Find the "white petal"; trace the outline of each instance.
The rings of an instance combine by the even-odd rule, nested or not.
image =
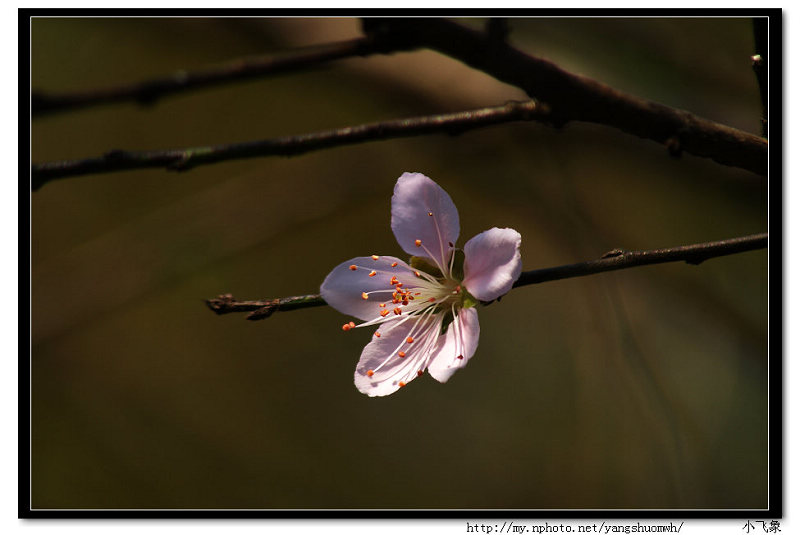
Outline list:
[[[422,374],[427,366],[438,339],[442,320],[441,315],[429,316],[413,317],[401,324],[398,320],[384,324],[377,330],[382,336],[374,338],[363,350],[354,375],[354,382],[359,391],[370,396],[384,396],[392,393]],[[413,336],[413,343],[408,343],[408,336]],[[402,351],[406,355],[402,357],[398,353]]]
[[[378,317],[383,308],[379,307],[380,302],[392,301],[391,295],[395,288],[396,283],[392,284],[391,278],[395,277],[407,287],[412,287],[420,281],[413,273],[413,269],[400,259],[389,256],[381,256],[376,260],[371,257],[357,257],[342,263],[331,271],[320,287],[322,297],[330,306],[343,313],[364,320],[370,320]],[[363,299],[363,293],[368,293],[367,299]],[[355,266],[355,271],[350,267]],[[374,271],[375,275],[369,276]]]
[[[521,235],[515,230],[509,228],[501,229],[496,227],[476,235],[465,244],[464,251],[465,255],[464,272],[465,276],[463,283],[471,295],[482,301],[491,301],[505,294],[511,289],[513,284],[520,276],[522,264],[519,249],[521,241]]]
[[[480,330],[476,308],[469,308],[460,310],[456,319],[450,324],[445,335],[440,337],[437,344],[436,353],[428,368],[429,373],[438,381],[444,383],[460,368],[464,367],[476,350],[478,345]]]
[[[428,257],[441,267],[448,264],[451,248],[450,243],[455,244],[460,231],[458,211],[449,195],[437,184],[425,175],[418,173],[404,173],[397,181],[392,199],[392,210],[391,226],[398,242],[404,251],[412,255]],[[421,246],[416,246],[416,240],[420,240]]]

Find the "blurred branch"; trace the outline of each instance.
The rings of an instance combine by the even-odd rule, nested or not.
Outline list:
[[[116,102],[133,101],[143,104],[154,104],[159,98],[175,93],[204,88],[216,85],[270,75],[292,72],[331,61],[356,56],[366,56],[380,51],[372,39],[366,37],[300,49],[278,55],[250,57],[233,60],[219,65],[195,71],[179,70],[169,75],[136,83],[89,90],[57,93],[34,91],[31,96],[31,112],[33,117],[58,112]]]
[[[577,263],[523,272],[514,285],[515,288],[527,285],[600,273],[609,271],[662,263],[682,261],[696,266],[707,259],[766,248],[768,244],[768,233],[754,235],[734,238],[726,240],[644,251],[626,251],[619,249],[607,252],[600,259]],[[277,311],[285,311],[327,305],[319,294],[314,294],[275,299],[248,301],[238,301],[229,294],[225,294],[205,302],[218,315],[235,312],[249,312],[245,319],[252,320],[265,319]]]
[[[404,48],[427,47],[458,60],[499,80],[523,89],[529,96],[550,106],[554,123],[564,124],[570,121],[582,121],[614,127],[628,133],[664,144],[674,156],[680,155],[683,151],[698,156],[710,158],[719,163],[748,170],[766,177],[767,171],[767,141],[760,137],[696,116],[691,113],[624,93],[592,79],[567,72],[551,62],[528,55],[504,42],[492,38],[492,34],[471,29],[447,20],[430,18],[421,19],[400,18],[396,19],[363,19],[364,31],[375,38]]]
[[[428,47],[461,61],[502,81],[521,88],[538,101],[547,103],[549,111],[489,108],[468,112],[370,124],[330,131],[238,144],[143,152],[112,151],[99,158],[51,162],[32,165],[32,189],[37,189],[49,180],[77,175],[152,167],[185,170],[199,164],[233,159],[275,155],[296,155],[307,151],[354,143],[442,131],[458,131],[511,120],[540,119],[545,114],[549,123],[560,126],[570,121],[584,121],[615,127],[625,132],[663,143],[675,157],[684,151],[766,176],[768,142],[763,138],[695,116],[690,113],[623,93],[594,80],[570,73],[547,61],[530,56],[508,45],[505,40],[508,29],[502,21],[488,25],[485,33],[442,19],[403,19],[365,19],[363,25],[368,37],[324,46],[314,51],[298,51],[283,58],[260,58],[234,61],[220,67],[189,73],[181,71],[167,77],[109,89],[60,95],[34,94],[32,106],[36,113],[117,100],[131,99],[150,101],[172,92],[272,73],[290,71],[338,58]]]
[[[55,161],[32,165],[32,189],[36,190],[46,183],[54,179],[80,175],[145,168],[163,167],[169,170],[184,171],[199,165],[235,159],[281,155],[292,156],[315,150],[379,140],[428,134],[440,132],[454,135],[469,130],[505,122],[530,120],[547,121],[549,116],[548,107],[532,101],[520,102],[511,102],[498,106],[452,113],[372,123],[313,133],[234,144],[177,149],[139,152],[116,150],[99,157],[79,160]]]
[[[765,17],[753,18],[755,53],[752,57],[752,66],[756,76],[759,88],[762,105],[762,135],[767,138],[768,132],[768,29],[768,18]]]

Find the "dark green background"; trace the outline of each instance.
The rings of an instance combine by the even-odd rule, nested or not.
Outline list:
[[[482,333],[476,357],[444,386],[425,376],[389,398],[370,399],[355,390],[351,376],[370,331],[341,332],[346,317],[327,307],[284,313],[260,322],[211,314],[202,301],[228,291],[243,299],[314,293],[330,269],[350,257],[375,253],[403,255],[390,230],[389,200],[395,180],[403,171],[423,171],[447,190],[461,211],[461,243],[493,225],[520,231],[524,270],[592,259],[615,247],[646,250],[767,231],[767,182],[761,177],[689,156],[672,160],[662,146],[605,127],[576,124],[560,129],[518,122],[452,136],[437,135],[337,148],[294,158],[253,159],[206,166],[181,174],[152,170],[95,175],[57,181],[32,194],[32,507],[41,508],[756,508],[767,507],[767,252],[759,251],[711,260],[701,265],[667,264],[519,288],[480,313]],[[147,150],[246,141],[390,119],[495,105],[525,94],[434,52],[415,52],[338,61],[308,72],[236,84],[167,98],[153,107],[121,104],[33,120],[33,162],[101,155],[110,149]],[[760,100],[749,57],[753,50],[751,21],[737,19],[512,19],[512,44],[611,86],[754,133],[760,132]],[[348,19],[72,19],[32,20],[32,85],[41,90],[85,89],[128,82],[243,56],[359,36],[359,22]]]

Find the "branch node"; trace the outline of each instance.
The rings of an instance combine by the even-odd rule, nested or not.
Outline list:
[[[205,301],[208,307],[217,314],[221,315],[231,311],[229,308],[231,304],[235,301],[232,294],[222,294],[215,298],[209,299]]]
[[[670,137],[665,141],[665,145],[670,156],[674,158],[680,158],[683,150],[679,135],[675,135]]]
[[[625,250],[617,248],[609,251],[605,253],[600,257],[603,258],[609,258],[614,257],[621,256],[625,254]]]

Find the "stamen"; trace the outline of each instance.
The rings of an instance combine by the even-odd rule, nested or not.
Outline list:
[[[401,388],[406,386],[406,383],[402,381],[401,380],[398,384],[399,388],[400,386]]]
[[[349,331],[352,327],[351,328],[350,324],[346,324],[342,325],[342,330],[345,331]]]
[[[375,337],[381,338],[379,337],[381,337],[381,333],[377,331],[374,333]]]
[[[419,271],[414,271],[414,275],[418,277],[422,277],[421,276]]]
[[[351,265],[350,264],[349,269],[354,271],[357,270],[357,266],[355,265]]]
[[[404,358],[406,355],[406,353],[402,351],[401,351],[397,353],[400,358]]]
[[[381,303],[380,302],[379,307],[384,308],[386,305],[386,303]]]
[[[351,322],[348,323],[349,327],[351,328],[355,328],[355,323],[351,321]]]
[[[398,264],[398,262],[393,262],[391,265],[391,267],[396,267]]]
[[[390,285],[395,285],[399,284],[399,282],[395,275],[393,276],[390,281]]]
[[[380,312],[380,315],[384,317],[388,315],[391,312],[387,309],[385,309]]]
[[[368,377],[372,377],[374,375],[374,371],[370,369],[366,373]]]
[[[415,245],[418,247],[420,247],[422,243],[420,239],[416,239],[415,241]]]
[[[406,342],[410,344],[414,342],[414,341],[413,337],[409,336],[406,340]]]
[[[372,270],[368,275],[370,277],[372,277],[376,275],[376,271]]]
[[[400,315],[402,312],[402,310],[398,307],[396,307],[393,311],[395,315]]]
[[[361,296],[363,300],[367,300],[368,298],[368,294],[366,292],[362,292]]]
[[[379,258],[379,256],[377,255],[372,255],[371,258],[375,261],[377,261]]]
[[[459,355],[455,358],[462,360],[464,359],[463,355]]]
[[[418,376],[422,376],[424,374],[423,370],[418,370],[417,373]]]
[[[432,218],[433,214],[433,213],[429,211],[428,214],[428,216],[431,216]]]

